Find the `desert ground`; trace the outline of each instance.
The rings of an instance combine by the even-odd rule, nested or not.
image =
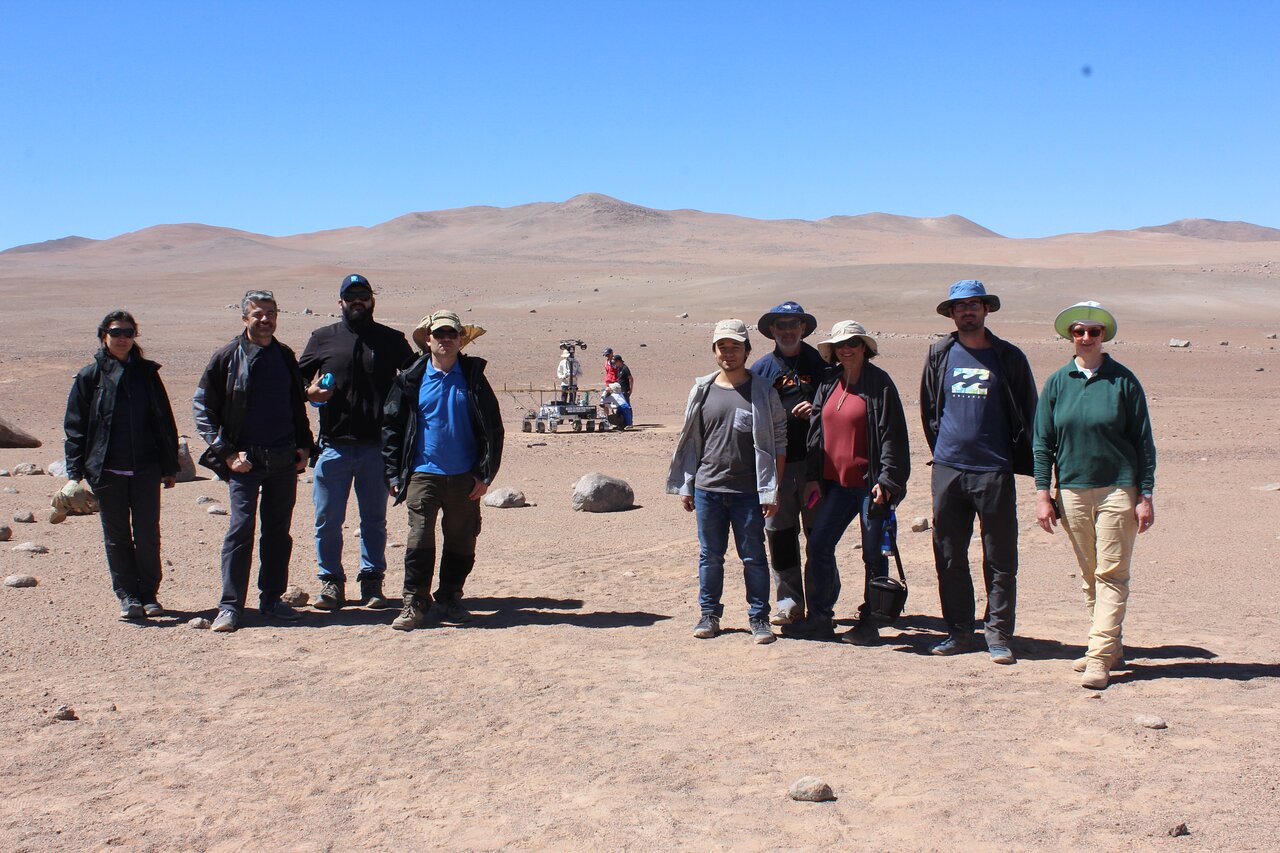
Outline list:
[[[61,458],[61,420],[72,374],[93,355],[97,320],[117,305],[136,313],[146,354],[160,362],[181,431],[200,453],[189,402],[208,354],[241,330],[237,301],[248,287],[274,288],[282,310],[278,337],[300,352],[312,329],[335,320],[338,280],[356,270],[375,284],[378,319],[407,331],[430,310],[450,306],[489,331],[467,351],[485,359],[504,408],[508,442],[497,485],[522,489],[534,507],[485,510],[478,561],[466,591],[474,622],[401,634],[388,628],[396,610],[307,611],[300,623],[261,625],[250,610],[243,630],[226,636],[186,627],[216,605],[222,519],[196,501],[226,493],[208,474],[163,494],[164,618],[121,623],[107,576],[98,519],[78,516],[54,527],[41,514],[63,481],[47,476],[0,477],[0,519],[15,531],[0,548],[0,575],[34,574],[38,587],[0,590],[0,850],[664,850],[1275,850],[1280,819],[1280,578],[1280,503],[1277,422],[1280,417],[1280,232],[1239,223],[1184,222],[1148,230],[1009,240],[959,217],[923,220],[882,215],[768,222],[693,211],[656,211],[589,194],[560,203],[413,214],[376,227],[275,238],[201,225],[162,226],[104,241],[65,240],[0,253],[0,294],[11,322],[0,358],[0,416],[42,439],[41,449],[0,449],[0,468]],[[748,641],[742,583],[729,557],[724,636],[697,641],[695,523],[663,486],[691,377],[711,371],[710,327],[723,316],[754,320],[783,299],[799,300],[825,328],[855,318],[872,330],[908,409],[914,465],[899,538],[911,591],[905,614],[876,649],[786,639],[761,647]],[[1138,374],[1150,399],[1159,455],[1155,527],[1138,540],[1125,638],[1129,664],[1102,693],[1083,690],[1070,666],[1088,636],[1079,578],[1066,538],[1035,526],[1032,482],[1019,477],[1021,578],[1015,667],[993,666],[985,653],[935,659],[924,651],[942,630],[929,534],[904,529],[913,517],[929,517],[928,455],[917,413],[920,368],[930,339],[954,327],[933,308],[959,278],[981,278],[1005,303],[988,325],[1027,351],[1039,384],[1070,355],[1050,325],[1061,307],[1091,297],[1117,313],[1121,331],[1107,351]],[[522,434],[519,418],[554,376],[559,338],[585,339],[588,379],[597,382],[604,345],[621,352],[637,376],[635,432]],[[572,512],[572,484],[592,470],[623,477],[635,488],[636,508],[611,515]],[[290,580],[316,594],[310,486],[299,485]],[[849,535],[839,551],[846,586],[837,614],[852,621],[862,567]],[[390,510],[389,591],[398,591],[406,526],[404,506]],[[791,802],[787,785],[805,774],[824,778],[838,798],[822,804]],[[348,514],[347,573],[358,566],[354,500]],[[25,540],[49,546],[44,556],[9,550]],[[1136,725],[1136,715],[1162,716],[1163,731]],[[59,705],[74,707],[78,721],[54,721]],[[9,521],[30,509],[36,524]]]

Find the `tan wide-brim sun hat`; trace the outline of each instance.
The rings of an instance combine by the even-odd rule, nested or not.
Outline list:
[[[412,333],[413,341],[423,353],[427,350],[427,337],[430,330],[446,327],[451,327],[458,330],[460,338],[460,350],[479,337],[485,334],[485,329],[481,326],[469,324],[463,324],[456,313],[451,311],[437,311],[423,318]]]
[[[1059,336],[1072,341],[1071,327],[1078,323],[1103,326],[1104,330],[1102,341],[1109,342],[1116,336],[1118,324],[1113,314],[1104,308],[1097,301],[1083,301],[1071,305],[1058,314],[1054,322],[1054,327]]]
[[[865,327],[856,321],[847,320],[838,322],[832,327],[830,337],[817,343],[817,348],[823,359],[829,362],[833,362],[834,350],[834,345],[855,338],[860,338],[871,356],[878,355],[878,346],[875,338],[869,335]]]

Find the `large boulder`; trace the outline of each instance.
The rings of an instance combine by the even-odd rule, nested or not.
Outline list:
[[[572,499],[572,506],[575,511],[596,512],[612,512],[626,510],[634,506],[634,493],[632,488],[626,481],[597,472],[584,475],[575,486]]]
[[[197,472],[191,455],[187,436],[180,436],[178,440],[178,465],[177,482],[190,482],[197,480]]]
[[[35,448],[41,446],[41,441],[33,436],[17,427],[0,417],[0,447],[11,448]]]

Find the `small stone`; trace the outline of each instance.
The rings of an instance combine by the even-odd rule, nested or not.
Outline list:
[[[0,468],[0,477],[10,477],[11,475],[10,471],[7,469]]]
[[[683,312],[677,315],[678,320],[679,319],[687,319],[689,315],[688,314],[687,312]]]
[[[195,503],[198,505],[203,505],[212,503],[216,502],[214,498],[206,495],[202,495],[197,497]]]
[[[1272,482],[1259,487],[1258,486],[1259,490],[1266,491],[1280,491],[1280,482]]]
[[[12,548],[12,551],[35,554],[47,554],[49,549],[44,545],[33,542],[24,542]]]
[[[303,314],[308,316],[313,315],[313,311],[310,307],[306,307],[303,311]]]
[[[196,617],[191,619],[186,623],[188,628],[202,630],[211,628],[212,622],[208,619],[204,617]]]
[[[1220,346],[1229,346],[1229,341],[1223,340],[1218,342]]]
[[[5,486],[2,491],[7,494],[18,494],[19,490],[14,487],[10,486]]]
[[[208,506],[207,512],[209,515],[222,516],[228,515],[228,511],[223,507],[216,504]]]
[[[1135,724],[1148,729],[1166,729],[1167,725],[1164,719],[1155,715],[1141,714],[1134,717]]]
[[[34,523],[35,519],[33,513],[29,511],[23,512],[15,513],[13,517],[13,522],[24,523]]]
[[[548,446],[546,442],[533,442],[525,445],[530,448],[537,447],[543,447]]]
[[[1172,837],[1180,837],[1190,835],[1190,830],[1185,822],[1181,822],[1176,825],[1168,829],[1167,834]]]
[[[500,508],[513,508],[526,506],[526,498],[522,491],[508,487],[501,487],[491,491],[484,496],[482,503],[486,506]]]
[[[914,532],[923,532],[930,529],[930,523],[928,518],[922,517],[915,517],[911,524],[911,530]]]
[[[830,786],[819,778],[811,776],[806,776],[793,782],[788,791],[788,795],[792,800],[810,802],[822,802],[835,800],[835,796]]]
[[[536,309],[530,309],[529,312],[530,313],[532,314],[537,313]]]
[[[167,567],[172,567],[173,564],[171,559],[166,558],[164,561],[164,565]]]
[[[388,542],[388,547],[395,549],[403,548],[404,547],[403,543],[395,542]]]
[[[313,483],[313,475],[306,475],[303,479],[304,484],[309,484]]]
[[[1256,369],[1255,367],[1255,372],[1263,372],[1265,368],[1261,367],[1257,367]]]
[[[290,585],[282,595],[281,600],[285,603],[293,607],[301,607],[306,605],[309,601],[309,594],[296,585]]]
[[[182,483],[195,481],[197,477],[196,467],[191,455],[187,436],[179,436],[178,443],[178,471],[176,475],[176,481]]]
[[[46,472],[39,465],[32,463],[22,463],[14,467],[13,472],[15,476],[25,476],[42,475]]]
[[[1276,333],[1271,333],[1267,335],[1266,334],[1266,339],[1270,340],[1274,340],[1278,338]]]
[[[1187,340],[1173,338],[1169,340],[1168,346],[1174,348],[1188,348],[1191,346],[1191,342]]]
[[[66,468],[64,460],[52,460],[45,468],[50,476],[57,477],[66,478]]]
[[[637,576],[635,572],[627,570],[629,571],[624,572],[623,575],[625,577],[633,578]]]
[[[12,537],[12,529],[6,525],[0,524],[0,541],[9,541]]]
[[[38,581],[35,577],[27,575],[9,575],[4,580],[4,585],[8,587],[17,588],[27,588],[37,586]]]
[[[53,720],[66,721],[74,721],[79,719],[74,709],[67,705],[60,705],[52,714]]]

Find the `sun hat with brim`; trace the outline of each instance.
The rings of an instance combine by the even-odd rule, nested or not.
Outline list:
[[[720,340],[728,339],[746,343],[749,339],[747,326],[741,319],[725,319],[718,322],[714,328],[712,341],[713,345]]]
[[[412,333],[413,340],[420,350],[426,352],[428,332],[442,327],[451,327],[459,331],[460,343],[459,350],[484,334],[486,330],[481,326],[461,323],[456,313],[449,311],[438,311],[422,319]]]
[[[1061,337],[1072,340],[1071,329],[1074,324],[1101,325],[1104,330],[1102,341],[1107,342],[1114,338],[1118,329],[1118,324],[1113,314],[1104,308],[1097,301],[1082,301],[1068,307],[1058,314],[1054,322],[1054,328]]]
[[[952,305],[956,302],[977,298],[981,299],[988,307],[989,312],[995,312],[999,310],[1001,305],[999,297],[986,292],[983,282],[976,280],[960,280],[951,285],[948,298],[937,305],[937,313],[950,318]]]
[[[802,338],[807,337],[813,333],[817,327],[816,319],[805,311],[797,302],[787,301],[771,309],[760,317],[757,327],[761,334],[770,339],[774,339],[772,325],[779,320],[793,318],[801,320],[803,328]]]
[[[835,345],[855,338],[859,338],[872,356],[878,355],[878,346],[876,340],[868,334],[866,329],[858,322],[851,320],[845,320],[837,323],[833,326],[830,337],[818,343],[817,348],[823,359],[830,362],[834,354]]]

